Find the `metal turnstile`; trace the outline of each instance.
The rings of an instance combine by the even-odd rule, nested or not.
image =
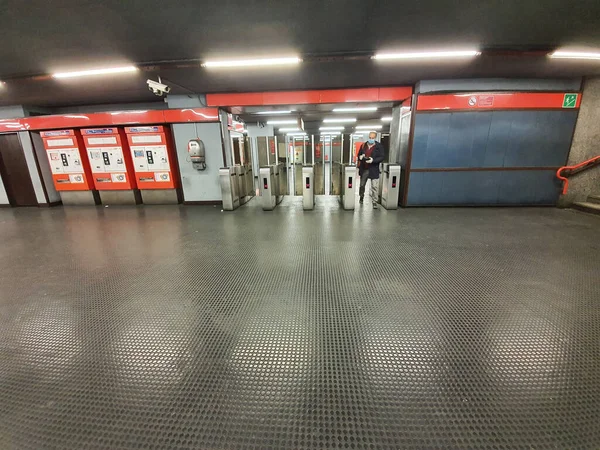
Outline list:
[[[342,169],[342,182],[340,199],[343,209],[348,210],[354,210],[356,198],[355,197],[355,186],[357,183],[357,173],[356,166],[344,165]]]
[[[239,186],[236,170],[233,166],[229,168],[223,168],[219,169],[219,179],[222,196],[223,210],[231,211],[239,207],[240,203],[238,190]]]
[[[303,209],[306,210],[310,210],[314,209],[314,170],[313,166],[303,166],[302,169],[302,181]]]
[[[380,184],[382,184],[381,204],[384,208],[389,210],[398,209],[401,166],[397,164],[385,164],[384,167],[383,176]]]
[[[276,183],[274,166],[268,166],[259,168],[260,201],[262,209],[265,210],[272,210],[277,206]]]
[[[283,197],[286,193],[286,184],[283,179],[284,173],[283,168],[283,164],[275,164],[271,167],[273,167],[273,171],[275,179],[275,187],[274,194],[275,192],[276,205],[282,202]]]

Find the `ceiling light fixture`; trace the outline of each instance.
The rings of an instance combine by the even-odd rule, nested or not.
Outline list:
[[[283,125],[298,124],[298,120],[296,119],[292,120],[273,120],[267,121],[267,124],[270,125]]]
[[[61,79],[64,78],[69,78],[89,76],[100,75],[114,74],[125,73],[137,72],[137,67],[133,66],[124,66],[122,67],[118,67],[102,69],[96,69],[79,71],[67,72],[61,72],[52,74],[52,77]]]
[[[273,65],[289,65],[301,63],[301,59],[297,57],[284,57],[282,58],[268,58],[260,59],[234,60],[207,61],[202,64],[202,67],[209,68],[221,68],[244,67],[275,66]]]
[[[326,131],[322,133],[321,134],[321,135],[330,136],[340,135],[342,133],[339,131]]]
[[[346,128],[343,126],[327,126],[323,127],[320,127],[319,130],[343,130]]]
[[[307,133],[303,132],[290,132],[292,133],[287,133],[287,136],[306,136]]]
[[[357,119],[355,118],[328,118],[323,120],[323,123],[352,123],[357,121]]]
[[[335,108],[331,111],[336,112],[362,112],[375,111],[379,108],[375,107],[350,107],[346,108]]]
[[[561,51],[556,51],[548,55],[550,58],[565,59],[577,59],[596,60],[600,60],[600,53],[586,52]]]
[[[390,122],[392,120],[392,116],[385,116],[381,118],[381,121],[388,122]]]
[[[270,115],[289,114],[293,112],[294,111],[288,110],[284,110],[280,111],[274,110],[276,111],[260,111],[251,113],[251,114],[266,115]]]
[[[302,132],[302,130],[296,127],[297,128],[279,128],[278,131],[281,132]]]
[[[440,58],[448,58],[471,57],[477,56],[481,54],[481,52],[477,50],[462,50],[460,51],[441,51],[419,52],[395,53],[379,53],[374,55],[371,59],[380,60],[411,59],[424,59],[431,58],[435,59]]]
[[[362,125],[360,126],[356,126],[355,129],[358,130],[369,130],[382,129],[382,125]]]

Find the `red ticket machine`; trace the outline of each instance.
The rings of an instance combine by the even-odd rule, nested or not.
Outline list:
[[[141,192],[143,203],[150,204],[166,204],[179,203],[181,197],[177,162],[174,148],[169,131],[162,126],[137,126],[125,128],[135,171],[137,185]]]
[[[93,129],[82,129],[82,133],[92,173],[94,185],[98,191],[103,204],[138,204],[142,202],[136,182],[136,178],[125,132],[122,128],[95,128]]]
[[[63,204],[68,205],[95,205],[99,203],[98,193],[94,189],[94,185],[88,159],[81,156],[85,150],[82,137],[78,130],[70,130],[63,130],[45,131],[40,133],[43,140],[51,170],[55,187],[60,194]]]

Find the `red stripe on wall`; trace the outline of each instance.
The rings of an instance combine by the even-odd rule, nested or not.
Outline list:
[[[581,101],[581,93],[500,93],[491,92],[487,93],[477,92],[479,93],[470,93],[435,95],[418,95],[418,102],[417,111],[452,110],[474,110],[523,109],[574,109],[579,108]],[[576,95],[575,101],[573,102],[574,95]]]
[[[109,126],[160,124],[195,122],[215,122],[219,121],[217,108],[187,108],[189,109],[170,110],[126,111],[107,112],[87,114],[72,114],[40,116],[0,120],[0,133],[8,133],[22,131],[28,131],[70,128],[85,128]]]
[[[317,90],[270,92],[236,93],[228,93],[206,94],[208,106],[254,106],[306,104],[321,104],[355,102],[369,102],[402,101],[412,96],[412,87],[401,87],[351,89]]]

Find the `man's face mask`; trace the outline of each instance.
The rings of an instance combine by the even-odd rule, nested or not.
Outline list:
[[[366,141],[370,144],[374,144],[375,143],[375,139],[372,139],[370,138]]]

